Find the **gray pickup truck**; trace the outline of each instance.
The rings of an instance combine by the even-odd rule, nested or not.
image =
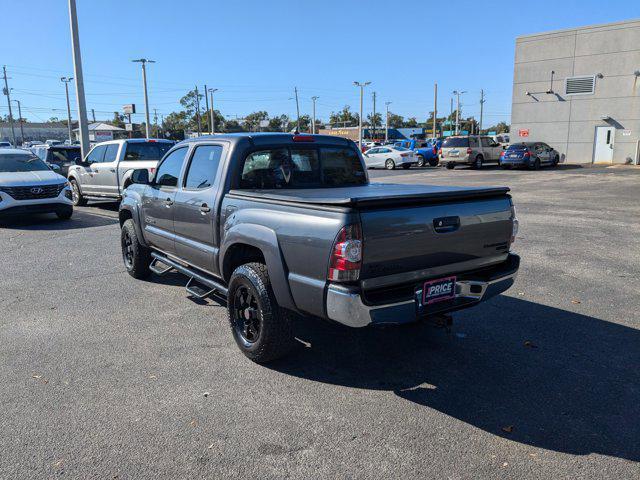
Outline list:
[[[210,295],[226,300],[232,334],[243,353],[256,362],[266,362],[284,355],[294,343],[292,324],[299,315],[319,317],[354,327],[404,323],[469,307],[509,289],[519,268],[519,257],[509,252],[518,226],[508,187],[487,188],[381,184],[370,184],[361,153],[352,141],[329,136],[254,133],[203,137],[178,143],[165,155],[152,178],[146,168],[134,171],[131,185],[124,193],[119,212],[123,258],[126,269],[136,279],[175,270],[188,276],[187,292],[200,299]]]

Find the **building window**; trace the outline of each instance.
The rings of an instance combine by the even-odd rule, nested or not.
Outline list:
[[[595,90],[595,75],[591,76],[582,76],[570,77],[566,78],[565,87],[565,95],[574,95],[593,94]]]

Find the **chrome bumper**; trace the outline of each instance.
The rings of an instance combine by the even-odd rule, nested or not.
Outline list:
[[[417,315],[417,303],[415,299],[384,305],[369,306],[364,304],[360,293],[351,291],[341,286],[332,284],[328,287],[326,304],[328,317],[332,320],[351,327],[364,327],[371,324],[406,323],[415,320]],[[456,281],[454,299],[470,300],[460,308],[468,307],[506,291],[514,282],[517,275],[517,271],[488,281],[466,280]],[[416,298],[422,298],[422,289],[416,292]],[[460,309],[459,305],[450,309],[452,310]]]

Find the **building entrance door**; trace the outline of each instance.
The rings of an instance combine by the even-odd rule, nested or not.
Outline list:
[[[612,163],[613,159],[613,149],[614,145],[615,127],[596,126],[595,139],[594,154],[593,163]]]

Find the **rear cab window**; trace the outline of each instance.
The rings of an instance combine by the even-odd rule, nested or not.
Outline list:
[[[124,161],[159,161],[174,144],[167,142],[126,142],[126,148],[124,157]]]
[[[362,185],[367,184],[367,176],[357,151],[353,149],[344,147],[299,147],[294,146],[262,149],[251,153],[246,157],[243,165],[239,189],[293,189],[335,187]]]
[[[465,147],[463,148],[469,147],[469,138],[448,138],[443,141],[441,149],[442,148],[456,148]]]

